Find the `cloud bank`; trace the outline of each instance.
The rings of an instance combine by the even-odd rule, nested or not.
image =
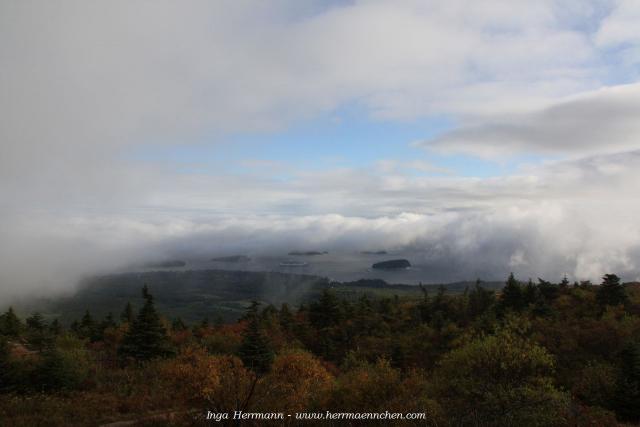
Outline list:
[[[636,84],[608,87],[554,103],[546,108],[523,114],[510,114],[484,121],[480,124],[472,124],[463,126],[432,141],[427,141],[421,144],[427,147],[431,146],[449,152],[455,151],[468,153],[489,158],[503,157],[524,152],[533,153],[546,153],[579,156],[592,154],[613,153],[637,148],[640,135],[640,125],[637,118],[640,113],[640,85]]]
[[[264,251],[307,243],[348,250],[366,247],[410,247],[442,278],[500,278],[511,269],[525,276],[596,278],[614,270],[629,279],[640,277],[638,227],[633,217],[637,208],[640,90],[637,82],[640,57],[637,1],[496,0],[482,1],[278,1],[274,2],[228,1],[85,2],[65,0],[56,2],[3,2],[0,14],[0,298],[69,289],[81,275],[104,271],[142,259],[229,249]],[[452,129],[418,143],[426,155],[412,160],[380,158],[376,164],[312,170],[288,163],[286,180],[277,175],[283,167],[248,156],[244,165],[252,174],[182,171],[174,164],[143,163],[130,154],[137,149],[198,144],[228,147],[238,134],[276,135],[294,125],[350,107],[362,112],[367,120],[400,123],[446,117]],[[522,166],[513,173],[471,178],[430,161],[429,153],[457,154],[509,163],[516,156],[540,156],[549,160]]]

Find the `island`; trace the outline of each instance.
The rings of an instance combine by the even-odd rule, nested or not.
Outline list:
[[[401,269],[405,269],[411,267],[411,265],[409,261],[405,259],[394,259],[396,260],[391,260],[374,263],[372,266],[373,269],[392,270]]]
[[[321,251],[323,252],[317,251],[292,251],[288,253],[288,255],[293,256],[309,256],[324,255],[329,253],[326,251]]]
[[[248,262],[252,259],[251,258],[243,255],[232,255],[234,256],[229,256],[219,257],[211,259],[211,261],[216,262],[224,262],[233,263]]]
[[[282,267],[304,267],[308,265],[309,264],[305,262],[293,261],[282,261],[284,262],[280,262],[279,266]]]

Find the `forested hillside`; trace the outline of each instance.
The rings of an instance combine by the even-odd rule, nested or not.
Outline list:
[[[605,275],[601,284],[538,281],[523,283],[510,276],[501,292],[484,288],[481,282],[457,294],[421,289],[419,296],[365,295],[349,299],[327,286],[313,299],[298,306],[252,303],[245,306],[244,315],[236,322],[187,322],[179,318],[168,318],[157,308],[153,287],[142,287],[136,311],[124,301],[119,313],[101,318],[88,311],[67,328],[36,313],[22,320],[11,309],[0,316],[0,419],[9,425],[100,425],[118,421],[134,421],[141,425],[204,425],[206,411],[226,412],[241,411],[294,413],[304,411],[425,413],[427,425],[525,426],[570,425],[610,426],[640,422],[640,285],[622,284],[616,275]]]
[[[189,270],[185,271],[155,271],[106,275],[89,278],[83,281],[77,291],[65,297],[25,301],[14,308],[26,315],[37,311],[50,320],[56,319],[66,325],[79,318],[89,309],[97,318],[119,313],[128,301],[137,309],[144,303],[139,290],[145,285],[152,288],[158,309],[169,318],[179,317],[188,322],[198,322],[204,319],[221,319],[226,322],[236,321],[241,316],[253,299],[265,305],[273,304],[278,306],[284,303],[295,306],[318,298],[324,289],[332,288],[337,295],[349,299],[357,298],[363,294],[384,296],[415,297],[421,294],[419,286],[389,284],[382,280],[363,279],[352,282],[336,282],[320,276],[274,272],[232,271],[227,270]],[[474,283],[461,282],[444,285],[448,292],[462,292]],[[503,285],[497,281],[484,284],[497,289]],[[425,288],[435,291],[439,285],[425,285]]]

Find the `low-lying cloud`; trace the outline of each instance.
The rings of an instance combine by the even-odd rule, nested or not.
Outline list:
[[[266,253],[313,246],[343,251],[391,248],[408,250],[440,280],[502,278],[509,270],[527,276],[591,278],[613,270],[629,280],[640,276],[637,184],[640,180],[639,127],[640,100],[637,1],[592,0],[385,1],[226,1],[86,2],[63,0],[55,2],[2,2],[0,12],[0,302],[14,296],[39,295],[71,289],[83,275],[109,271],[141,261],[224,252]],[[379,158],[366,165],[308,171],[289,159],[275,162],[248,154],[242,166],[252,173],[181,171],[175,163],[162,164],[136,160],[135,151],[192,144],[224,146],[242,133],[273,134],[300,123],[351,108],[362,113],[363,120],[402,122],[445,117],[453,129],[423,144],[428,150],[510,161],[512,155],[555,157],[555,163],[533,164],[504,176],[470,177],[433,162],[427,154],[411,159]],[[277,175],[286,166],[286,180]]]
[[[13,217],[1,236],[4,242],[14,242],[12,246],[2,245],[0,271],[4,294],[42,293],[70,288],[80,276],[97,272],[107,272],[138,262],[177,257],[208,257],[215,254],[244,253],[255,255],[285,254],[295,248],[317,248],[346,253],[378,248],[411,253],[414,261],[426,268],[424,282],[476,278],[501,279],[511,270],[524,278],[540,276],[556,280],[567,274],[570,278],[597,280],[604,273],[613,271],[630,280],[640,277],[640,226],[637,221],[636,184],[640,178],[640,151],[553,164],[504,178],[468,179],[443,177],[437,178],[407,178],[402,188],[386,190],[376,183],[363,189],[364,181],[343,182],[339,190],[321,183],[332,176],[302,177],[290,184],[278,187],[279,197],[270,196],[268,187],[251,189],[264,194],[264,199],[252,202],[246,188],[235,187],[239,204],[233,213],[204,216],[200,210],[169,210],[75,216],[32,213]],[[299,205],[300,214],[242,214],[265,206],[265,199],[282,200],[285,195]],[[326,208],[315,207],[317,214],[303,213],[310,206],[317,206],[321,199]],[[219,196],[214,188],[207,196],[214,200]],[[342,202],[342,214],[331,213]],[[363,196],[364,190],[379,189]]]

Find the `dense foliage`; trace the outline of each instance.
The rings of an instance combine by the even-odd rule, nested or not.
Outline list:
[[[0,316],[0,419],[11,425],[91,425],[130,420],[157,425],[191,425],[208,411],[223,412],[236,410],[293,413],[302,411],[407,412],[427,413],[427,425],[525,426],[614,425],[640,422],[640,285],[622,284],[616,275],[605,275],[602,284],[537,281],[522,284],[511,274],[501,292],[485,289],[480,282],[463,293],[448,294],[443,287],[433,295],[423,288],[422,297],[383,297],[362,293],[348,299],[327,288],[315,301],[295,307],[251,304],[237,323],[205,320],[189,326],[180,319],[165,319],[157,312],[150,290],[143,288],[144,304],[137,312],[127,303],[117,321],[111,314],[99,320],[91,316],[92,307],[67,329],[36,313],[22,321],[11,308]]]

